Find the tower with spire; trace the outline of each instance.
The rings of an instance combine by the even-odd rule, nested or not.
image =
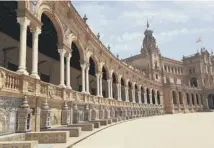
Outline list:
[[[141,53],[146,52],[150,52],[148,51],[152,48],[156,48],[156,41],[154,37],[153,36],[153,31],[150,27],[148,20],[147,21],[146,27],[147,25],[147,27],[145,31],[144,32],[145,37],[144,37],[142,46],[141,47]]]
[[[147,19],[146,30],[144,32],[145,37],[144,37],[142,46],[141,47],[141,54],[145,57],[146,57],[148,64],[147,62],[147,66],[148,76],[152,79],[157,81],[161,81],[161,57],[160,52],[157,45],[156,46],[156,41],[153,35],[153,31],[150,27],[148,20]]]

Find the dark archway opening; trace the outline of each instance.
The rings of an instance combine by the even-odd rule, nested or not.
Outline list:
[[[186,93],[187,105],[190,105],[190,100],[189,95],[190,94]]]
[[[125,94],[125,83],[123,78],[121,78],[121,97],[122,101],[126,101]]]
[[[46,56],[58,61],[60,61],[60,56],[58,50],[58,38],[56,30],[54,25],[50,19],[47,15],[43,13],[41,18],[41,22],[43,23],[41,30],[41,34],[39,36],[38,48],[39,52]],[[38,68],[38,72],[40,76],[40,79],[45,82],[50,82],[51,77],[53,69],[51,61],[45,60],[39,60],[41,59],[39,55]],[[44,68],[48,69],[48,72],[45,72],[41,70],[41,66],[46,67]],[[42,65],[45,64],[47,65]]]
[[[152,104],[155,104],[155,92],[156,91],[152,90]]]
[[[109,97],[107,96],[107,92],[105,88],[105,86],[107,86],[107,72],[105,67],[103,67],[102,70],[102,94],[104,98],[105,98]],[[107,88],[108,88],[109,87],[107,87]]]
[[[90,57],[89,62],[89,75],[93,77],[90,78],[89,76],[89,91],[91,95],[96,95],[97,94],[96,83],[96,79],[95,72],[96,74],[95,68],[95,64],[94,60]]]
[[[144,90],[143,86],[142,88],[141,86],[141,102],[144,103],[145,103],[144,92],[145,94]]]
[[[214,95],[213,94],[209,94],[208,97],[208,105],[209,109],[214,109]]]
[[[197,93],[196,95],[196,100],[198,106],[199,104],[199,97]]]
[[[138,93],[138,89],[136,83],[135,86],[135,102],[138,103],[139,103]]]
[[[150,93],[148,87],[146,90],[147,99],[147,103],[150,104]]]
[[[182,94],[179,90],[179,103],[182,104],[183,104],[183,99]]]
[[[176,105],[177,104],[177,100],[175,91],[172,91],[173,100],[173,104]]]
[[[190,83],[191,87],[198,87],[197,79],[194,77],[192,79],[191,77]]]
[[[157,91],[157,103],[160,104],[160,93],[161,92]]]
[[[192,105],[195,105],[194,95],[192,94],[191,93]]]
[[[133,101],[132,94],[132,89],[131,82],[128,82],[129,92],[129,102],[132,102]]]
[[[119,90],[115,89],[114,90],[115,86],[117,89],[116,84],[116,76],[114,72],[112,75],[112,83],[113,81],[112,86],[113,84],[112,89],[112,93],[114,94],[112,94],[114,99],[116,99],[117,95],[117,91]]]
[[[78,48],[74,42],[73,41],[71,47],[72,51],[72,55],[70,61],[70,66],[74,69],[71,69],[71,83],[72,89],[80,92],[82,91],[82,85],[81,80],[82,82],[81,78],[82,78],[81,72],[80,59],[80,53]]]

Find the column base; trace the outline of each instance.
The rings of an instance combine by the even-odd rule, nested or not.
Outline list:
[[[66,86],[67,89],[72,89],[72,87],[70,86]]]
[[[29,74],[25,69],[20,69],[16,71],[18,72],[17,73],[26,75],[30,75]]]
[[[30,75],[32,78],[39,79],[40,79],[40,76],[37,74],[32,74]]]
[[[59,84],[58,86],[62,88],[66,88],[65,84]]]

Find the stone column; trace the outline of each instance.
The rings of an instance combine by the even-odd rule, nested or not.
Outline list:
[[[142,103],[141,100],[141,91],[139,89],[138,94],[138,98],[140,105]]]
[[[85,64],[81,64],[82,74],[82,92],[85,93],[85,71],[86,65]]]
[[[66,85],[68,89],[71,89],[70,80],[70,63],[71,53],[67,53],[66,56],[66,81],[67,79],[66,83],[67,81]]]
[[[113,98],[113,90],[112,92],[113,86],[112,80],[111,78],[110,85],[110,93],[112,100]]]
[[[18,71],[18,73],[28,75],[28,72],[26,70],[26,48],[27,44],[26,46],[27,38],[27,27],[30,23],[30,20],[26,17],[20,17],[18,18],[17,19],[17,20],[20,25],[20,42],[19,57],[19,65],[17,73]]]
[[[119,100],[121,101],[122,100],[121,97],[121,84],[119,82]]]
[[[152,94],[151,93],[149,94],[150,104],[152,104]]]
[[[100,81],[99,80],[100,74],[98,73],[96,74],[97,82],[97,96],[100,96],[100,89],[98,88],[100,88],[99,84],[100,86]]]
[[[120,99],[119,92],[120,94],[119,86],[120,88],[119,84],[116,84],[117,88],[117,99],[120,100]]]
[[[157,98],[157,94],[155,94],[155,104],[158,105]]]
[[[100,96],[102,97],[103,96],[102,83],[102,72],[100,75],[100,81],[98,82],[100,82],[99,86],[100,84]]]
[[[60,85],[58,86],[63,87],[65,87],[64,80],[64,59],[66,51],[67,50],[62,49],[58,49],[58,51],[60,55]]]
[[[37,27],[33,27],[32,29],[31,27],[31,31],[33,35],[33,39],[32,50],[32,68],[31,77],[38,79],[40,79],[39,75],[38,74],[38,37],[41,32],[41,29]]]
[[[89,65],[87,65],[86,68],[86,91],[89,95],[90,94],[89,89]]]
[[[128,98],[128,87],[125,87],[125,99],[127,103],[129,99]]]
[[[144,104],[147,104],[147,97],[146,93],[143,93],[144,97]]]

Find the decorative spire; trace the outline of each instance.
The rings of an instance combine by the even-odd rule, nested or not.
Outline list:
[[[85,22],[89,19],[86,17],[86,13],[83,18],[84,22],[87,23]]]
[[[116,56],[117,58],[118,59],[119,59],[119,55],[118,52]]]
[[[47,99],[45,99],[45,102],[43,104],[43,109],[48,110],[49,108],[47,101]]]
[[[109,51],[111,48],[109,44],[107,48],[108,48]]]
[[[147,18],[147,28],[149,28],[149,23]]]
[[[97,37],[99,40],[100,38],[100,34],[98,32]]]
[[[27,100],[27,96],[24,96],[24,100],[22,106],[21,104],[21,108],[29,108],[28,101]]]
[[[63,108],[63,110],[68,110],[68,108],[67,101],[65,101]]]

